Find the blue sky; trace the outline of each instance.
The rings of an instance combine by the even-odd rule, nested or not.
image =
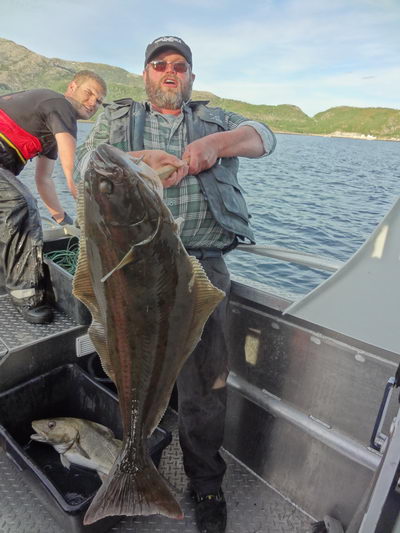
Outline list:
[[[389,107],[400,109],[400,0],[140,0],[2,0],[0,37],[12,40],[42,55],[70,60],[100,62],[118,66],[137,74],[142,73],[144,50],[148,42],[161,35],[179,35],[191,46],[194,58],[195,89],[210,91],[218,95],[258,104],[295,104],[311,116],[330,107],[345,105],[364,107]]]

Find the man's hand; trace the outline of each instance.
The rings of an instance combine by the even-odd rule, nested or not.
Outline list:
[[[188,145],[181,159],[188,161],[189,167],[189,174],[196,175],[201,172],[209,169],[216,163],[219,158],[228,157],[261,157],[265,152],[264,146],[260,136],[254,128],[246,124],[231,131],[217,132],[196,140]]]
[[[57,216],[52,216],[52,219],[59,224],[63,226],[66,225],[72,225],[73,223],[73,219],[64,211],[63,217]]]
[[[182,157],[183,160],[188,162],[189,168],[188,174],[196,175],[205,170],[207,170],[215,164],[219,156],[218,153],[219,147],[214,136],[210,135],[196,140],[188,145],[187,146]]]
[[[174,166],[177,170],[171,174],[168,178],[162,181],[163,187],[166,188],[176,185],[188,174],[188,164],[175,156],[168,153],[162,150],[142,150],[144,151],[132,152],[127,153],[136,158],[142,157],[144,162],[154,170],[157,170],[165,166],[170,165]]]

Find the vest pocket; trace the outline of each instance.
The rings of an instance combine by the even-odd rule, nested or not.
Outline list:
[[[248,223],[249,215],[246,203],[243,195],[243,191],[234,175],[226,169],[220,166],[213,175],[218,183],[218,189],[223,205],[228,212],[238,217]]]
[[[109,134],[109,143],[125,151],[129,149],[128,145],[127,124],[127,119],[130,108],[129,106],[123,106],[116,109],[106,109],[106,114],[108,111],[109,117],[109,123],[110,127]]]

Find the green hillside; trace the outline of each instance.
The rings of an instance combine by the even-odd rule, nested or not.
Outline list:
[[[109,88],[108,100],[134,94],[144,95],[143,85],[141,76],[132,74],[121,68],[103,64],[82,62],[68,61],[56,58],[48,58],[34,53],[22,46],[16,44],[11,41],[0,38],[0,93],[42,87],[47,87],[57,91],[64,92],[68,83],[77,71],[86,69],[93,70],[105,79]]]
[[[314,124],[314,120],[307,115],[297,106],[285,104],[275,106],[263,105],[256,105],[236,100],[221,98],[210,93],[198,93],[199,96],[210,101],[210,105],[221,107],[229,111],[236,112],[252,119],[268,123],[274,130],[291,132],[296,133],[302,133],[312,128]]]
[[[387,108],[358,108],[343,106],[329,109],[315,115],[315,133],[328,133],[336,131],[347,132],[358,132],[365,135],[392,137],[400,137],[400,110],[396,110]],[[309,131],[314,132],[313,128]]]
[[[211,93],[202,91],[193,91],[193,99],[209,100],[211,106],[218,106],[268,124],[275,131],[281,132],[326,135],[370,136],[382,139],[391,139],[400,140],[400,109],[374,108],[335,107],[311,117],[307,116],[298,106],[286,104],[273,106],[267,105],[255,105],[237,100],[222,98]],[[69,61],[56,58],[48,58],[35,53],[20,45],[8,40],[0,38],[0,94],[21,90],[42,87],[47,87],[63,93],[74,74],[80,70],[87,69],[93,70],[104,78],[108,86],[107,102],[127,96],[139,101],[145,99],[145,92],[141,75],[133,74],[121,68],[104,64]]]

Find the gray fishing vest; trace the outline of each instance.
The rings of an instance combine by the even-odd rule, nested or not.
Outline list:
[[[218,223],[226,230],[233,233],[241,240],[255,243],[254,234],[249,224],[249,215],[244,197],[237,178],[239,162],[237,157],[219,159],[213,167],[197,175],[203,194],[207,201],[211,212]],[[106,107],[105,112],[110,124],[110,143],[124,150],[137,151],[144,149],[144,130],[146,111],[146,105],[126,98],[114,102]],[[188,143],[213,133],[226,130],[223,118],[224,110],[217,108],[207,108],[204,102],[191,102],[183,107],[188,138]]]

